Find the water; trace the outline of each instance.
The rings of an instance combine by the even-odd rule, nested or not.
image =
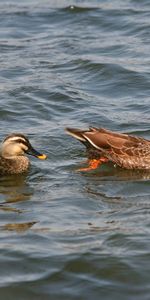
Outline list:
[[[68,1],[5,1],[0,1],[0,85],[1,105],[0,116],[1,120],[0,135],[1,140],[10,132],[21,132],[28,135],[33,146],[38,150],[47,154],[49,158],[46,162],[32,159],[32,168],[27,175],[1,177],[0,192],[0,300],[63,299],[74,300],[125,299],[148,300],[150,296],[149,273],[150,245],[150,203],[149,174],[116,169],[105,166],[96,171],[87,173],[75,172],[85,160],[84,147],[65,133],[64,128],[68,126],[86,128],[90,125],[101,126],[150,138],[149,119],[150,71],[150,2],[146,0],[140,1]]]

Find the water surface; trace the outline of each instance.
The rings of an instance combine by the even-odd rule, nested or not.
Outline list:
[[[150,68],[150,5],[149,1],[119,0],[111,1],[30,1],[0,0],[0,85],[1,105],[0,116],[1,120],[0,135],[1,140],[10,132],[20,132],[27,134],[35,148],[47,154],[49,158],[46,162],[32,159],[32,167],[27,175],[1,177],[0,192],[0,299],[6,300],[63,299],[74,300],[125,299],[148,300],[150,296],[149,276],[150,272],[149,262],[150,256],[149,246],[150,226],[150,173],[127,171],[105,166],[93,172],[85,173],[75,172],[85,160],[84,147],[65,133],[64,128],[68,126],[86,128],[90,125],[106,127],[110,129],[150,138],[149,122]]]

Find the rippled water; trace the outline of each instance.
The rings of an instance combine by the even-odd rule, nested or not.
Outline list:
[[[33,158],[31,171],[26,175],[1,177],[0,192],[0,300],[79,299],[84,300],[115,299],[150,299],[149,273],[150,243],[149,237],[150,233],[150,174],[116,169],[105,166],[94,172],[85,173],[75,172],[85,160],[84,147],[65,133],[64,128],[68,126],[86,128],[90,125],[102,126],[110,129],[140,135],[150,139],[149,119],[150,107],[150,6],[149,0],[137,1],[132,0],[96,1],[23,1],[0,1],[0,87],[1,105],[0,116],[1,120],[0,135],[2,140],[8,132],[21,132],[27,134],[35,148],[47,154],[49,158],[47,161],[39,161]]]

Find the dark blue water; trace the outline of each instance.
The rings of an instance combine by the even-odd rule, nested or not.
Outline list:
[[[98,299],[150,300],[150,286],[149,281],[150,267],[149,263],[150,255],[150,174],[121,170],[105,166],[93,172],[85,173],[75,172],[85,161],[84,147],[65,133],[65,126],[86,128],[90,125],[101,126],[116,130],[150,138],[150,27],[150,2],[146,0],[140,1],[123,0],[107,1],[26,1],[0,0],[0,95],[1,103],[0,118],[1,122],[0,133],[1,141],[8,133],[17,132],[27,134],[34,147],[48,155],[48,161],[32,160],[32,167],[27,175],[1,177],[0,181],[0,299],[5,300],[50,300],[85,300]]]

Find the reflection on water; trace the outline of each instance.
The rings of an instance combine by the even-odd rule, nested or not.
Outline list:
[[[11,207],[5,206],[5,204],[1,204],[0,206],[0,210],[8,212],[22,213],[23,211],[20,209],[15,208]]]
[[[0,206],[0,210],[1,212],[5,212],[6,214],[11,213],[12,213],[16,214],[16,218],[19,214],[23,214],[23,211],[25,214],[25,210],[20,208],[13,207],[13,204],[23,201],[27,201],[30,200],[33,194],[33,190],[27,182],[27,174],[24,174],[20,175],[14,175],[1,177],[0,182],[0,198],[4,201],[1,201]],[[0,229],[6,231],[23,232],[27,231],[29,229],[35,224],[38,223],[35,221],[29,221],[31,222],[27,222],[21,223],[23,222],[17,223],[18,222],[9,223],[0,226]]]
[[[84,189],[89,195],[97,197],[111,203],[118,203],[123,205],[129,203],[135,203],[132,201],[136,199],[136,205],[139,205],[139,201],[142,206],[150,207],[149,198],[150,193],[149,191],[150,171],[146,170],[126,170],[119,168],[113,168],[105,167],[93,172],[81,174],[82,177],[87,178],[88,182],[84,184]]]
[[[33,194],[33,190],[28,184],[26,179],[27,175],[21,174],[23,175],[14,175],[2,177],[0,180],[0,194],[1,204],[8,203],[13,203],[26,200],[30,200],[30,199]]]
[[[3,226],[0,227],[1,230],[6,230],[10,231],[23,232],[29,229],[35,224],[38,222],[36,222],[32,221],[34,222],[22,223],[13,223],[7,224]]]
[[[84,176],[90,177],[92,173],[92,176],[98,177],[102,180],[105,180],[124,181],[149,180],[150,180],[150,170],[130,170],[124,169],[112,164],[113,163],[107,163],[106,165],[102,165],[97,169],[93,171],[91,170],[92,171],[81,172],[83,171],[79,172],[82,174],[83,172]]]

